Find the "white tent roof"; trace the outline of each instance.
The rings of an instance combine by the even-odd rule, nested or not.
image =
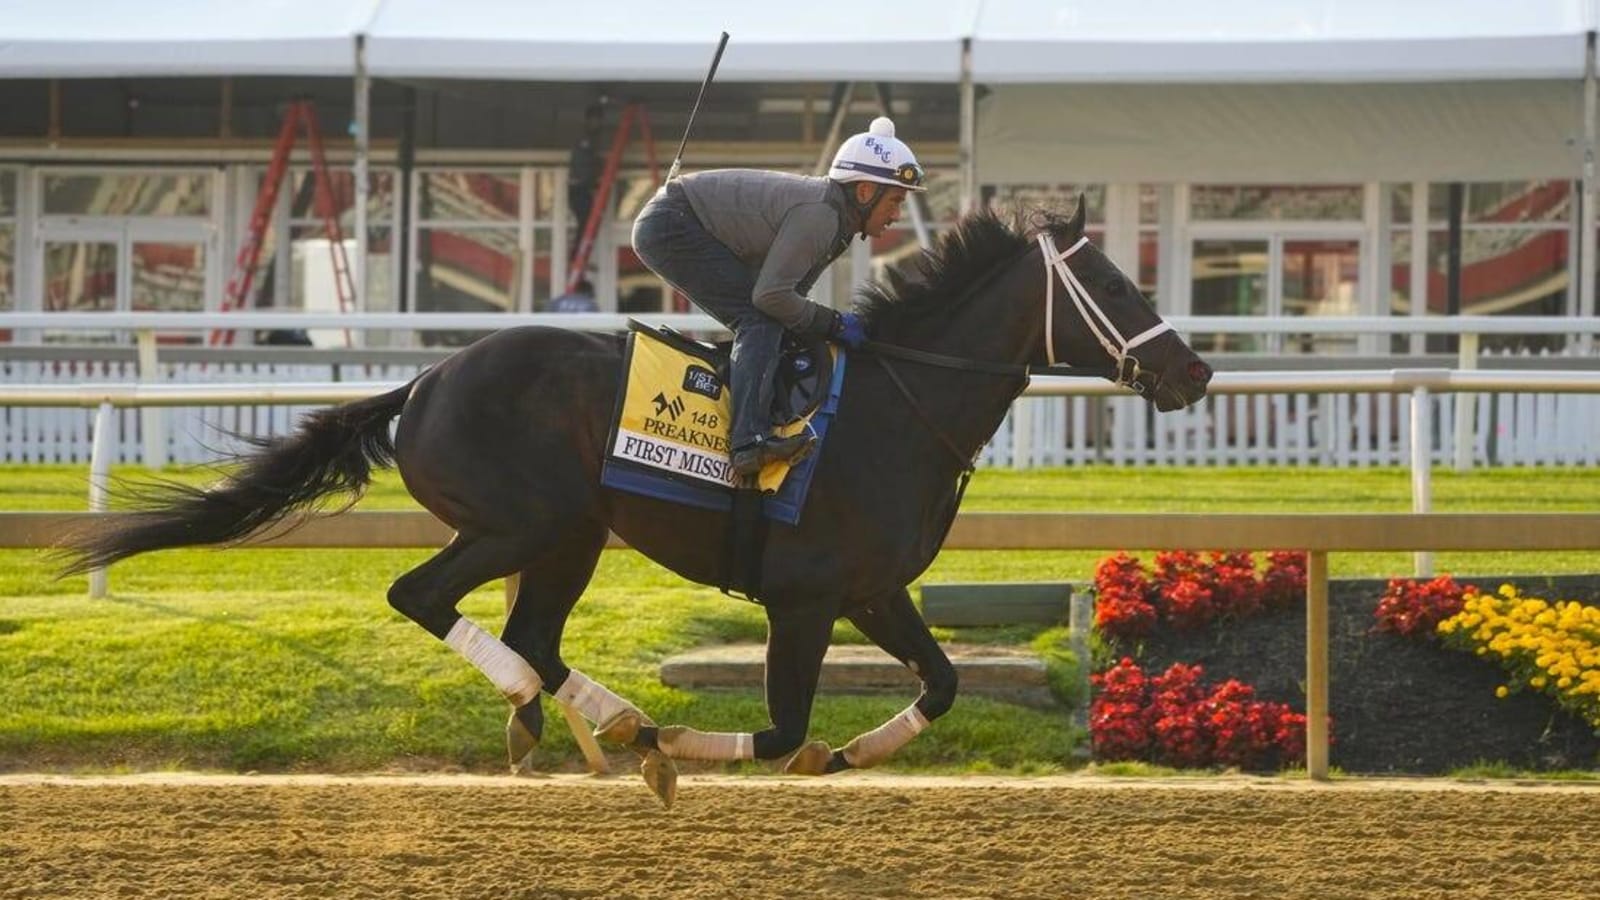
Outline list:
[[[853,0],[803,0],[797,3],[731,2],[724,0],[595,0],[579,5],[567,0],[454,0],[443,6],[433,0],[385,0],[369,31],[368,65],[374,75],[577,81],[701,81],[722,30],[732,35],[716,78],[728,81],[813,81],[858,80],[955,82],[960,72],[960,40],[968,32],[978,0],[917,0],[905,3],[874,4]]]
[[[348,75],[353,69],[353,36],[364,28],[380,0],[253,0],[243,3],[221,3],[216,0],[161,0],[152,3],[123,0],[12,0],[0,7],[0,78],[268,75]]]
[[[733,34],[718,79],[750,81],[872,80],[954,82],[959,76],[960,41],[972,37],[974,77],[981,83],[1478,80],[1581,77],[1585,33],[1596,26],[1598,0],[1121,0],[915,0],[891,5],[835,0],[769,3],[758,0],[589,0],[256,0],[228,5],[211,0],[9,0],[0,19],[0,78],[233,75],[350,75],[355,35],[367,34],[369,70],[381,76],[549,80],[700,81],[720,30]]]
[[[1055,0],[1009,0],[985,4],[974,31],[973,68],[978,82],[1047,82],[1389,81],[1583,77],[1585,32],[1595,27],[1597,4],[1591,0],[1220,0],[1204,4],[1190,0]]]

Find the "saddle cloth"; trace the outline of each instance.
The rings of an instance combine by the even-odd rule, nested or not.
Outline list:
[[[731,403],[725,376],[727,351],[688,339],[672,331],[631,322],[623,364],[624,385],[618,399],[602,470],[603,486],[707,509],[726,511],[732,508],[734,481],[730,464]],[[811,429],[818,441],[812,454],[792,467],[786,460],[769,463],[758,476],[766,518],[796,525],[828,430],[837,408],[845,361],[844,353],[831,347],[831,365],[818,366],[806,355],[786,355],[780,366],[788,376],[775,392],[787,402],[795,392],[787,383],[813,370],[830,369],[825,393],[818,391],[811,408],[778,429],[785,436]]]

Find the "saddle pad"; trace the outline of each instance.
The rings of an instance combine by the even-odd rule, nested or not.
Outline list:
[[[731,473],[729,429],[731,420],[729,396],[711,360],[663,342],[648,331],[632,331],[624,355],[624,387],[620,394],[602,470],[603,486],[707,509],[725,511],[731,509],[734,479]],[[813,453],[796,466],[777,461],[765,467],[758,478],[767,518],[796,525],[830,423],[836,412],[845,359],[838,349],[827,398],[813,414],[781,430],[786,436],[810,428],[819,440]]]

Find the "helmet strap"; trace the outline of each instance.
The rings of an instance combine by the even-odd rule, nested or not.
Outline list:
[[[871,182],[852,182],[848,192],[850,201],[860,214],[858,235],[864,239],[869,237],[865,229],[876,207],[885,195],[888,185]],[[854,185],[868,183],[874,184],[874,191],[870,199],[863,203],[856,201],[857,193]]]

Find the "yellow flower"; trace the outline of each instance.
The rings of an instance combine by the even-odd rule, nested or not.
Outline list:
[[[1496,688],[1495,693],[1496,697],[1503,699],[1507,697],[1509,693],[1508,686],[1502,685]]]

